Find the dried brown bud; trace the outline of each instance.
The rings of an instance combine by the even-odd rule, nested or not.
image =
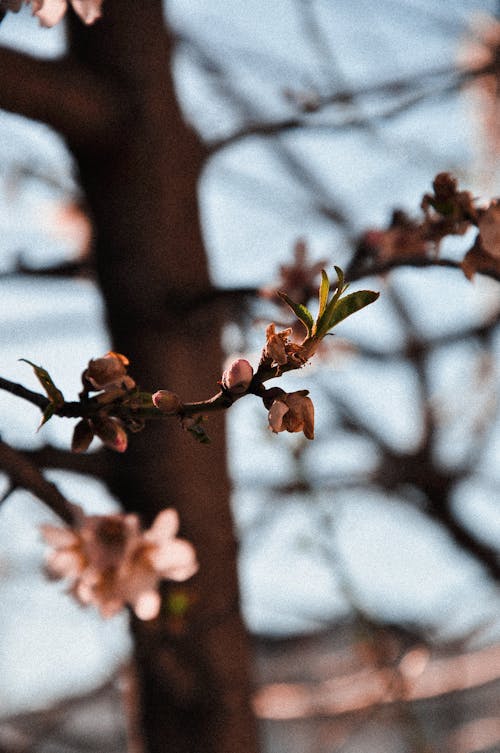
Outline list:
[[[287,364],[288,358],[285,347],[292,330],[289,328],[280,332],[276,333],[274,323],[271,323],[266,330],[266,345],[263,352],[263,357],[269,359],[278,366]]]

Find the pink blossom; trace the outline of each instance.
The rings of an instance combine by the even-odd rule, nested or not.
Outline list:
[[[235,395],[240,395],[246,392],[253,378],[253,369],[250,363],[245,359],[240,358],[234,361],[223,373],[221,383],[224,388]]]
[[[286,431],[293,433],[302,431],[307,438],[312,440],[314,437],[314,407],[312,402],[308,396],[308,390],[303,390],[295,392],[283,394],[273,401],[268,414],[269,428],[275,433]]]
[[[298,239],[295,244],[294,249],[294,259],[292,264],[280,266],[279,271],[280,275],[279,282],[274,286],[270,288],[265,288],[260,291],[261,295],[266,298],[276,298],[279,290],[286,290],[290,297],[294,300],[306,303],[308,299],[316,293],[317,285],[316,286],[317,279],[321,271],[327,264],[327,260],[323,259],[313,262],[308,259],[308,254],[306,242],[302,239]]]
[[[50,525],[41,526],[44,539],[54,548],[47,558],[48,573],[56,579],[69,578],[72,582],[70,591],[81,604],[96,606],[103,617],[112,617],[128,603],[140,619],[147,620],[155,618],[159,613],[161,601],[157,586],[162,579],[181,581],[188,579],[197,571],[198,565],[194,548],[188,541],[177,537],[179,522],[178,513],[173,509],[165,509],[158,514],[151,528],[143,532],[137,514],[122,514],[102,516],[85,516],[79,508],[79,514],[74,528],[62,528]]]
[[[67,0],[27,0],[27,4],[31,4],[33,10],[33,14],[38,17],[42,26],[51,27],[55,25],[61,21],[67,10],[68,4]],[[101,8],[103,0],[70,0],[71,5],[77,14],[85,24],[89,25],[95,22],[101,15]]]

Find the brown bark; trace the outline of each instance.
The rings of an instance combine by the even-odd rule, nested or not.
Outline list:
[[[179,393],[184,400],[206,398],[214,392],[221,368],[219,332],[222,319],[217,299],[210,295],[210,282],[200,228],[197,197],[197,184],[205,153],[195,134],[185,125],[177,104],[170,72],[170,41],[164,29],[161,0],[106,0],[104,17],[93,29],[74,23],[71,30],[71,56],[112,88],[119,82],[121,94],[127,97],[129,122],[112,148],[104,150],[72,144],[95,225],[97,270],[114,348],[131,358],[130,372],[145,389],[169,388]],[[240,617],[236,563],[236,547],[230,510],[230,486],[227,474],[223,418],[210,416],[211,446],[200,446],[173,421],[148,426],[143,433],[131,437],[130,448],[123,457],[113,456],[114,479],[112,486],[127,510],[140,510],[148,523],[160,509],[173,505],[180,513],[183,534],[195,543],[200,561],[200,573],[184,588],[192,604],[184,621],[173,621],[166,613],[150,624],[134,620],[142,717],[148,753],[171,751],[178,753],[254,753],[257,749],[254,720],[250,710],[249,661],[246,634]]]

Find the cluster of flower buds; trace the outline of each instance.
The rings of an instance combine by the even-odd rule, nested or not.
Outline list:
[[[85,516],[81,508],[75,507],[75,525],[68,529],[50,525],[42,525],[42,535],[53,549],[47,557],[47,568],[49,575],[56,579],[67,579],[71,581],[70,593],[83,605],[95,605],[103,617],[112,617],[126,605],[130,605],[137,616],[144,621],[156,618],[160,610],[161,602],[158,586],[162,579],[184,581],[196,573],[198,565],[194,548],[188,541],[177,537],[179,526],[178,513],[173,509],[165,509],[158,514],[150,529],[142,531],[138,516],[134,514],[124,514],[93,516]]]
[[[51,27],[59,23],[66,13],[68,6],[67,0],[0,0],[0,11],[7,11],[18,12],[24,4],[31,6],[33,14],[39,19],[41,25],[45,27]],[[89,25],[95,22],[101,15],[101,7],[104,0],[69,0],[72,7],[75,12],[85,24]]]
[[[286,290],[291,299],[302,302],[306,302],[315,297],[322,269],[326,266],[326,260],[313,261],[309,259],[307,245],[303,239],[298,239],[294,246],[293,262],[289,265],[284,264],[279,267],[279,279],[275,284],[261,289],[259,295],[283,306],[284,314],[289,314],[286,305],[280,295],[280,291]],[[302,334],[300,320],[294,318],[289,324],[293,338],[299,338]]]
[[[433,226],[437,226],[434,231],[437,236],[452,234],[460,235],[466,232],[470,222],[476,222],[477,214],[472,194],[468,191],[459,191],[457,180],[448,173],[439,173],[435,178],[432,184],[434,193],[425,193],[420,204],[429,225],[429,235]]]
[[[136,382],[126,373],[129,362],[124,355],[110,351],[103,357],[91,360],[82,375],[83,393],[84,399],[90,391],[99,393],[94,398],[99,407],[98,411],[90,417],[81,419],[76,426],[73,434],[72,451],[77,453],[86,452],[95,435],[108,447],[119,452],[123,452],[127,449],[128,441],[127,434],[122,422],[117,418],[107,414],[111,406],[128,401],[131,394],[136,390]]]
[[[157,411],[170,416],[177,416],[182,427],[201,443],[210,442],[204,425],[206,412],[226,409],[246,394],[253,394],[262,399],[269,411],[269,427],[276,433],[283,431],[295,432],[302,431],[309,440],[314,437],[314,411],[307,390],[290,393],[268,390],[263,386],[265,382],[291,370],[303,367],[316,352],[322,341],[332,328],[349,316],[375,301],[379,294],[369,290],[360,290],[344,295],[347,288],[342,270],[335,266],[338,279],[330,296],[330,282],[326,272],[322,269],[318,298],[318,312],[315,318],[304,304],[295,302],[284,292],[279,292],[280,299],[295,314],[301,334],[299,341],[293,338],[297,328],[290,327],[278,332],[274,323],[269,324],[266,330],[266,341],[257,370],[244,358],[237,359],[224,371],[219,382],[220,391],[207,400],[191,403],[182,402],[175,392],[161,389],[152,394],[140,391],[134,380],[127,372],[129,361],[124,355],[112,351],[99,358],[91,359],[82,374],[82,389],[79,403],[67,403],[48,372],[44,368],[24,359],[33,369],[46,394],[43,404],[42,425],[54,415],[80,419],[75,427],[72,440],[72,452],[85,453],[96,435],[108,448],[124,453],[128,444],[127,431],[141,431],[146,420],[158,416]]]
[[[307,246],[303,238],[295,242],[292,264],[279,266],[279,281],[272,286],[260,289],[260,296],[280,302],[279,291],[285,290],[292,299],[300,301],[307,301],[315,295],[317,288],[317,282],[323,269],[326,265],[326,259],[322,259],[316,262],[309,261]]]
[[[439,173],[433,181],[433,192],[424,194],[421,204],[424,219],[418,220],[411,218],[401,210],[394,211],[389,227],[382,229],[371,229],[365,232],[360,239],[357,249],[357,260],[372,262],[384,262],[404,257],[435,257],[439,254],[441,241],[448,235],[463,235],[472,227],[477,227],[479,231],[473,247],[465,256],[462,262],[462,268],[466,276],[471,279],[476,271],[485,271],[500,274],[500,205],[498,200],[492,200],[487,207],[476,206],[475,199],[469,191],[458,190],[457,180],[448,173]]]
[[[280,376],[287,371],[300,368],[314,355],[322,340],[338,323],[378,298],[378,293],[362,290],[343,296],[347,288],[342,270],[336,266],[338,281],[330,298],[330,281],[325,271],[321,270],[318,313],[315,319],[305,305],[293,301],[286,293],[279,292],[280,299],[292,310],[300,324],[303,336],[299,343],[292,339],[293,327],[278,332],[273,322],[266,328],[266,343],[263,349],[258,369],[255,373],[250,363],[246,359],[238,358],[224,372],[220,383],[224,394],[228,396],[231,403],[250,392],[261,397],[268,412],[269,427],[275,434],[284,431],[293,433],[303,432],[307,439],[314,439],[314,407],[306,389],[290,393],[276,387],[266,389],[262,384],[269,379]]]

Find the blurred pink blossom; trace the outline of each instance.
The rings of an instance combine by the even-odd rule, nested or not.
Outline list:
[[[75,528],[62,528],[51,525],[42,526],[43,537],[53,548],[47,559],[48,574],[57,579],[68,578],[73,581],[70,591],[81,604],[96,606],[103,617],[112,617],[128,603],[140,620],[154,619],[159,613],[161,602],[158,585],[163,578],[181,582],[193,576],[198,568],[194,547],[187,541],[177,537],[179,526],[178,513],[173,509],[165,509],[158,514],[150,529],[142,532],[138,516],[134,514],[87,516],[78,507],[79,513]]]
[[[61,21],[67,10],[68,4],[67,0],[27,0],[27,4],[31,4],[33,10],[33,14],[38,17],[42,26],[51,27],[55,25]],[[101,15],[102,0],[70,0],[70,3],[74,10],[84,23],[89,25],[95,22]]]

